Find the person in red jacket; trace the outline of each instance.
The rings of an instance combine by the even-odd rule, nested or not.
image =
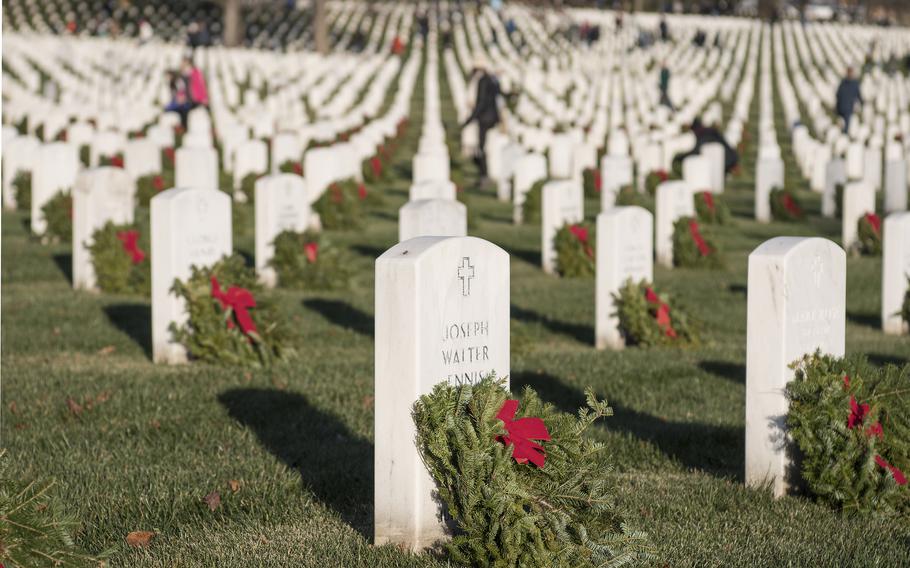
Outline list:
[[[194,64],[191,58],[188,57],[183,59],[182,72],[189,87],[189,91],[191,102],[194,107],[199,105],[208,106],[209,102],[206,81],[201,71]]]

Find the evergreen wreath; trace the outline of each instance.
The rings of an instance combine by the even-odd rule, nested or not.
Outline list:
[[[291,173],[296,175],[303,176],[303,166],[301,161],[285,160],[279,167],[279,171],[283,173]]]
[[[554,238],[554,245],[557,255],[557,270],[561,276],[570,278],[587,277],[593,277],[595,273],[595,259],[593,231],[589,224],[582,223],[580,224],[566,224],[558,230]]]
[[[137,179],[136,192],[138,206],[149,208],[151,199],[160,192],[170,188],[175,187],[174,170],[166,170],[159,174],[151,174],[143,176]]]
[[[773,219],[781,221],[797,221],[803,219],[805,214],[803,208],[794,191],[788,188],[773,188],[769,194],[770,206]]]
[[[836,184],[834,189],[835,199],[835,217],[840,219],[842,215],[843,203],[843,197],[845,189],[845,184]]]
[[[587,567],[638,564],[651,560],[653,553],[646,534],[632,529],[624,522],[616,502],[616,491],[604,445],[589,438],[585,432],[599,418],[612,415],[612,408],[586,390],[587,408],[580,409],[576,417],[553,408],[527,386],[522,395],[520,418],[514,419],[519,402],[510,399],[502,381],[490,376],[473,385],[439,384],[415,403],[412,414],[417,430],[417,446],[426,467],[436,483],[439,497],[460,529],[445,545],[454,563],[475,566],[518,567]]]
[[[15,176],[12,182],[15,193],[16,204],[18,209],[28,211],[31,209],[31,198],[32,176],[30,172],[26,171],[18,171]]]
[[[83,166],[87,168],[90,167],[91,155],[90,147],[87,145],[81,145],[79,151],[79,159]]]
[[[78,520],[65,514],[59,505],[54,488],[55,482],[33,480],[25,483],[11,473],[9,468],[10,460],[4,449],[0,453],[0,543],[0,564],[7,566],[64,566],[74,568],[87,568],[101,566],[101,559],[84,553],[75,546],[73,535],[81,528]],[[108,556],[107,551],[100,556]]]
[[[148,239],[137,231],[135,225],[117,225],[110,221],[94,232],[88,247],[95,272],[97,284],[103,292],[117,294],[136,294],[146,296],[150,295],[151,274],[149,257],[145,252],[150,250]]]
[[[858,247],[861,254],[873,256],[881,256],[882,252],[881,218],[874,213],[865,213],[857,222],[857,227]]]
[[[583,170],[583,184],[585,197],[590,198],[595,198],[600,195],[602,187],[602,182],[600,170],[597,168],[587,168]]]
[[[283,231],[274,240],[274,255],[269,264],[276,270],[279,285],[286,288],[331,290],[349,288],[351,277],[350,262],[343,250],[335,246],[322,234],[312,231],[299,232]]]
[[[247,200],[246,203],[253,203],[255,199],[255,188],[256,182],[265,174],[255,173],[249,173],[242,178],[240,186],[240,191],[245,195]]]
[[[329,230],[353,230],[359,228],[363,221],[363,205],[366,195],[361,196],[358,183],[353,178],[337,182],[334,182],[324,191],[322,195],[313,205],[313,210],[320,215],[322,227]]]
[[[646,175],[645,182],[645,187],[648,195],[655,198],[657,189],[660,184],[669,180],[671,175],[665,170],[661,169],[659,170],[653,170]]]
[[[72,219],[73,213],[72,196],[70,190],[58,192],[42,206],[42,210],[46,223],[46,230],[43,236],[53,242],[70,242],[72,239]]]
[[[175,340],[183,344],[192,358],[213,363],[244,366],[267,366],[284,357],[291,351],[288,347],[285,326],[279,317],[278,311],[264,294],[253,270],[245,266],[243,257],[235,254],[223,258],[210,267],[191,267],[191,277],[185,281],[175,280],[170,292],[185,300],[189,318],[181,328],[171,323],[170,330]]]
[[[124,159],[122,154],[117,154],[113,155],[104,155],[100,157],[99,162],[99,166],[104,167],[109,167],[124,168]]]
[[[891,517],[905,525],[910,525],[910,488],[906,477],[910,470],[910,407],[907,403],[910,381],[910,365],[875,368],[862,356],[838,358],[816,352],[794,363],[795,377],[785,388],[789,403],[787,427],[802,456],[801,475],[810,490],[818,500],[836,509],[849,513],[873,512]]]
[[[549,180],[545,178],[534,183],[524,196],[524,201],[522,205],[522,219],[523,223],[532,224],[541,222],[542,192],[542,188]]]
[[[706,224],[727,224],[730,218],[730,211],[723,199],[709,191],[698,192],[694,196],[694,202],[697,216],[699,221]]]
[[[363,178],[370,183],[375,183],[385,178],[385,168],[381,157],[377,148],[377,153],[363,162],[362,169]]]
[[[637,283],[630,279],[613,295],[620,331],[624,337],[627,345],[652,346],[661,345],[697,344],[699,340],[698,334],[684,310],[676,306],[671,307],[665,297],[660,297],[651,284],[643,280]]]
[[[681,267],[708,268],[721,268],[724,263],[721,253],[713,238],[709,235],[704,234],[696,219],[692,217],[685,216],[675,220],[672,240],[674,265]]]
[[[632,185],[626,185],[619,189],[616,194],[615,201],[615,206],[638,206],[644,208],[653,213],[654,211],[654,199],[639,192]]]

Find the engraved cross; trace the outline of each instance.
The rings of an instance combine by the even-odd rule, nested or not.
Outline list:
[[[469,257],[463,257],[462,263],[457,272],[458,276],[462,281],[463,292],[463,296],[470,296],[470,279],[474,278],[475,272],[474,267],[470,265],[470,261]]]

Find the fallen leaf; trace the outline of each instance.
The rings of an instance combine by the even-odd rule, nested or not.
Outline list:
[[[29,427],[28,426],[26,423],[22,422],[15,424],[15,429],[18,430],[23,430]]]
[[[252,374],[249,372],[245,372],[243,376],[244,383],[245,382],[250,382],[252,377]]]
[[[229,484],[231,491],[235,493],[239,491],[240,489],[240,483],[238,480],[232,479],[230,481],[229,479]]]
[[[66,404],[73,415],[78,416],[82,413],[83,407],[70,397],[66,398]]]
[[[364,396],[362,400],[362,406],[364,409],[368,409],[372,407],[374,402],[374,396],[370,395],[366,396]]]
[[[220,495],[218,491],[213,491],[203,498],[203,500],[209,507],[210,511],[214,511],[220,506],[221,500]]]
[[[108,345],[100,349],[97,353],[97,355],[104,356],[106,356],[112,353],[116,350],[116,347],[112,345]]]
[[[109,391],[104,391],[95,397],[95,402],[100,404],[101,403],[107,402],[110,398],[111,394]]]
[[[145,547],[149,545],[151,540],[156,536],[156,533],[149,531],[132,531],[126,536],[126,540],[129,546],[136,547]]]
[[[161,424],[160,423],[157,419],[154,419],[150,421],[149,425],[153,428],[157,430],[160,429]]]
[[[10,402],[8,406],[10,411],[13,415],[17,415],[18,413],[18,408],[15,402],[15,401],[11,402]]]
[[[52,331],[53,335],[58,336],[60,335],[61,331],[59,327],[54,327]]]

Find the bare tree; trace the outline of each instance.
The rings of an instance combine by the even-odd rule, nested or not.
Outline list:
[[[325,0],[313,0],[314,8],[314,37],[316,50],[321,54],[327,54],[329,50],[328,41],[328,34],[326,16],[326,4]]]
[[[222,0],[223,8],[223,42],[225,46],[232,47],[239,45],[242,40],[244,28],[242,11],[241,10],[241,0]]]

